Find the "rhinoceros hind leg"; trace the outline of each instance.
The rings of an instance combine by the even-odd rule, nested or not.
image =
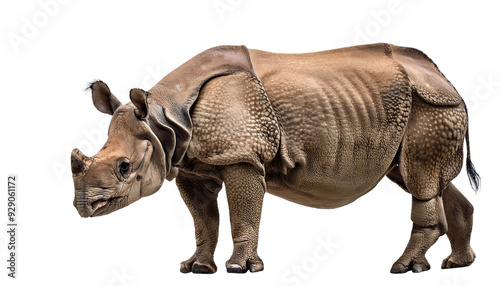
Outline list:
[[[467,126],[467,115],[464,105],[442,107],[438,108],[423,101],[418,97],[413,96],[411,115],[404,138],[401,145],[401,150],[398,160],[398,166],[404,185],[412,196],[412,205],[411,218],[413,225],[410,240],[403,254],[392,267],[391,272],[396,273],[408,271],[420,272],[430,269],[429,264],[425,258],[425,253],[437,240],[441,236],[448,232],[448,220],[452,225],[452,233],[450,237],[463,246],[463,242],[454,234],[458,226],[453,223],[458,217],[452,214],[453,205],[449,205],[445,211],[444,200],[450,201],[448,194],[450,183],[459,173],[462,166],[463,156],[463,143]]]
[[[391,269],[391,273],[405,273],[411,270],[412,272],[417,273],[429,270],[431,266],[425,257],[426,251],[436,242],[438,238],[446,232],[447,226],[442,196],[436,195],[430,199],[423,197],[417,198],[414,194],[412,202],[412,214],[413,228],[411,234],[410,240],[403,254],[393,265]],[[402,177],[398,165],[388,175],[388,177],[402,187],[405,191],[410,192],[407,187]]]
[[[429,200],[421,201],[414,197],[412,203],[412,212],[413,228],[411,233],[410,240],[403,254],[393,265],[391,269],[391,273],[404,273],[411,270],[416,273],[422,272],[430,269],[430,265],[425,256],[427,251],[437,240],[440,236],[446,232],[446,225],[444,216],[444,212],[442,208],[442,201],[440,197],[435,197]]]
[[[443,194],[443,202],[448,224],[448,230],[447,235],[451,243],[452,253],[447,258],[443,260],[442,267],[443,269],[469,266],[474,262],[476,255],[470,246],[470,242],[473,220],[473,213],[474,209],[472,205],[459,191],[451,182],[444,191]]]

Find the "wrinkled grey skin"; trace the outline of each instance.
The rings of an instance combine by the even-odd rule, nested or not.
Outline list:
[[[474,187],[478,188],[479,178],[470,160],[467,111],[464,102],[454,88],[429,58],[418,50],[385,44],[375,44],[307,54],[276,54],[230,46],[217,47],[201,53],[169,74],[148,92],[138,89],[130,90],[130,103],[122,105],[102,81],[94,82],[90,87],[94,104],[99,111],[112,115],[108,141],[94,157],[89,158],[76,149],[72,153],[71,162],[75,187],[75,206],[82,217],[105,215],[157,191],[165,179],[175,179],[182,197],[193,216],[197,249],[192,257],[181,263],[181,272],[212,273],[217,270],[213,257],[218,237],[219,214],[217,204],[218,191],[225,185],[230,212],[234,251],[226,265],[227,272],[263,271],[263,263],[257,253],[260,217],[264,193],[268,192],[296,203],[317,208],[336,208],[351,203],[372,189],[385,175],[412,195],[411,217],[413,228],[409,243],[403,254],[392,266],[391,273],[420,272],[431,268],[424,255],[441,235],[447,234],[453,252],[443,261],[442,268],[469,266],[476,257],[470,246],[473,207],[451,182],[462,169],[464,139],[467,143],[467,172]]]

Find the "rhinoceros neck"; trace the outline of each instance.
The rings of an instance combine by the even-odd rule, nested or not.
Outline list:
[[[167,161],[174,165],[178,165],[185,155],[192,136],[192,123],[190,113],[190,109],[197,100],[199,92],[204,84],[213,78],[238,72],[253,72],[252,66],[247,48],[243,46],[220,46],[205,51],[194,57],[170,73],[150,89],[148,100],[150,107],[150,125],[153,131],[163,145]]]
[[[189,106],[195,101],[199,91],[203,84],[214,77],[241,71],[253,71],[249,55],[248,50],[245,46],[219,46],[207,50],[197,55],[183,64],[167,75],[154,86],[150,91],[153,98],[160,103],[165,104],[168,102],[179,107]]]

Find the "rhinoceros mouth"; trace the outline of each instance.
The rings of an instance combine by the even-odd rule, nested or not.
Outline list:
[[[122,199],[124,197],[118,196],[116,197],[111,197],[106,199],[104,198],[99,199],[91,203],[91,207],[93,211],[93,212],[91,216],[98,216],[104,213],[110,206],[114,205]]]
[[[106,205],[109,201],[109,200],[100,199],[96,201],[91,204],[91,206],[94,211],[94,212],[100,208]]]

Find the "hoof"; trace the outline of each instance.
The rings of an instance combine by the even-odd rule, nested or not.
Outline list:
[[[400,274],[405,273],[409,271],[409,267],[406,266],[398,262],[397,262],[395,263],[394,263],[390,271],[391,273],[396,274]]]
[[[261,263],[254,263],[249,265],[249,268],[250,272],[254,273],[255,272],[263,271],[264,269],[264,267],[262,261],[259,262]]]
[[[226,266],[228,274],[229,273],[244,273],[248,270],[245,269],[241,266],[237,264],[231,263],[233,264],[227,264]]]
[[[443,261],[441,267],[443,269],[449,269],[470,266],[474,261],[476,257],[475,253],[471,250],[467,253],[462,255],[453,253],[445,259]]]
[[[393,264],[393,265],[390,272],[394,274],[400,274],[405,273],[411,270],[414,273],[420,273],[426,271],[430,269],[430,265],[426,262],[422,263],[411,263],[411,265],[407,266],[399,262],[397,262]]]
[[[192,268],[192,273],[207,274],[211,274],[216,272],[217,270],[217,269],[214,263],[214,265],[206,264],[202,264],[198,262],[194,262]]]
[[[237,262],[227,261],[226,264],[226,268],[228,273],[246,273],[248,270],[253,273],[254,272],[258,272],[263,270],[264,266],[263,261],[259,258],[255,260],[251,260],[243,261],[241,264]]]
[[[412,272],[415,273],[420,273],[426,271],[430,269],[430,266],[429,265],[421,264],[414,264],[412,268]]]
[[[192,259],[180,263],[180,272],[185,273],[190,273],[190,272],[198,274],[211,274],[216,272],[217,268],[214,262],[212,261],[211,261],[207,263],[202,263],[196,260]]]

